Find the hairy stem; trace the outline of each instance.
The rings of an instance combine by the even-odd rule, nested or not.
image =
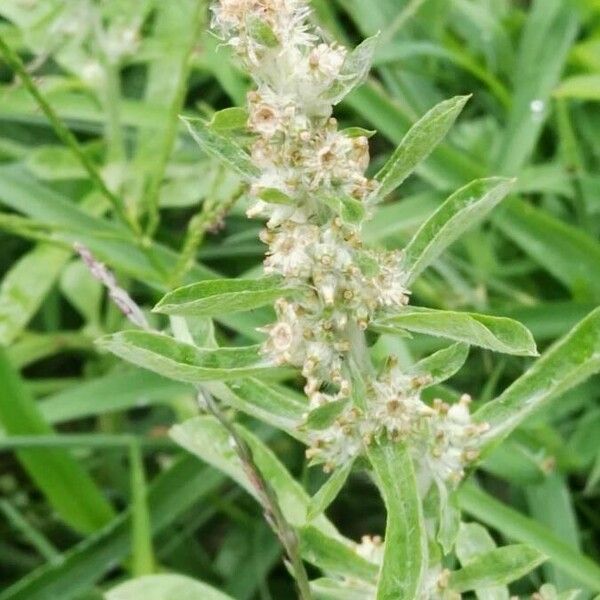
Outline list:
[[[274,531],[286,551],[296,582],[300,600],[312,600],[308,575],[301,557],[298,537],[292,526],[288,523],[282,511],[275,493],[255,464],[251,449],[232,424],[221,411],[218,405],[210,394],[199,389],[199,398],[213,416],[217,419],[230,435],[236,452],[242,464],[247,476],[257,493],[267,521]]]
[[[57,136],[73,153],[88,174],[90,178],[105,198],[109,201],[118,217],[137,235],[141,232],[138,225],[127,212],[125,205],[122,199],[116,195],[109,189],[93,163],[81,148],[76,138],[66,126],[58,115],[46,100],[29,74],[20,58],[0,36],[0,53],[10,68],[18,75],[26,89],[32,96],[48,119]]]

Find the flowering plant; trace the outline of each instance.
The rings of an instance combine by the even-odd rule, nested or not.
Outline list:
[[[546,557],[521,543],[498,548],[484,527],[462,521],[458,500],[462,482],[486,454],[550,397],[574,385],[598,368],[597,337],[585,346],[587,355],[571,358],[591,329],[598,327],[598,312],[593,313],[497,399],[473,410],[470,396],[446,397],[440,385],[461,369],[471,346],[518,356],[537,356],[533,335],[517,321],[493,316],[428,309],[411,303],[411,291],[419,275],[470,227],[479,224],[510,192],[514,180],[497,178],[478,179],[450,196],[424,223],[401,251],[389,251],[369,243],[364,228],[384,202],[422,163],[446,135],[469,99],[463,95],[440,103],[415,123],[386,164],[377,171],[369,169],[369,139],[374,133],[358,127],[340,128],[333,109],[366,79],[378,40],[375,36],[349,51],[313,24],[306,0],[221,0],[213,5],[212,29],[222,45],[228,46],[254,82],[245,108],[231,108],[215,113],[211,120],[183,119],[202,150],[242,179],[248,217],[266,221],[260,238],[267,248],[262,276],[252,279],[206,279],[181,288],[176,286],[200,240],[191,240],[171,279],[173,288],[154,309],[169,320],[164,332],[153,329],[159,319],[147,317],[85,245],[75,247],[93,275],[108,288],[111,298],[138,329],[102,337],[100,346],[139,366],[195,387],[203,415],[172,427],[171,436],[178,444],[229,475],[257,499],[284,549],[301,598],[454,599],[472,591],[482,598],[508,598],[506,585],[537,567]],[[54,32],[40,47],[53,52],[60,63],[103,91],[114,68],[134,51],[146,9],[92,30],[74,28],[80,9],[93,11],[81,23],[106,22],[96,2],[83,2],[75,7],[61,3]],[[380,492],[387,510],[386,536],[365,536],[359,544],[343,536],[324,514],[353,472],[366,471]],[[261,440],[231,416],[243,411],[305,443],[308,465],[319,465],[329,478],[312,498]],[[257,344],[249,346],[219,346],[212,319],[227,326],[241,313],[272,306],[272,321],[257,331],[248,327],[244,333]],[[389,340],[414,334],[434,336],[453,343],[411,366],[395,355]],[[189,585],[200,595],[208,591],[165,575],[162,585],[173,597]],[[115,599],[141,593],[133,581],[111,594]],[[539,598],[561,598],[551,586],[542,586]],[[305,562],[317,568],[322,576],[311,580]],[[122,175],[114,188],[136,187]],[[137,223],[125,205],[122,220]],[[103,63],[89,62],[98,52],[98,44]]]
[[[422,391],[449,378],[462,367],[470,345],[510,354],[534,357],[537,353],[531,333],[516,321],[486,315],[440,311],[410,305],[411,284],[466,229],[480,222],[509,192],[514,181],[500,178],[479,179],[455,193],[425,222],[401,253],[368,246],[361,231],[382,201],[406,179],[443,139],[469,98],[462,96],[440,103],[414,125],[390,159],[372,178],[368,177],[370,132],[357,128],[341,130],[331,110],[367,77],[377,38],[369,38],[352,52],[332,41],[310,21],[310,12],[305,0],[221,0],[213,6],[213,31],[233,52],[255,82],[246,109],[225,109],[209,121],[186,119],[189,130],[204,151],[220,159],[248,183],[248,217],[267,220],[260,237],[267,247],[262,279],[202,281],[168,293],[154,311],[170,316],[172,333],[124,332],[104,339],[101,345],[131,362],[197,385],[202,406],[216,417],[201,417],[174,427],[171,436],[185,448],[231,474],[257,498],[286,550],[301,598],[453,599],[472,589],[482,598],[538,566],[545,557],[522,543],[497,549],[482,526],[461,523],[455,490],[483,453],[506,435],[542,401],[515,400],[511,392],[470,414],[471,398],[465,394],[452,403],[437,399],[426,403]],[[389,511],[385,539],[366,537],[357,545],[340,535],[322,514],[343,486],[354,465],[369,470]],[[311,500],[284,471],[274,455],[244,428],[226,421],[220,403],[250,413],[304,441],[309,464],[320,464],[331,477]],[[217,348],[211,335],[199,339],[190,333],[184,318],[211,317],[253,309],[273,303],[276,321],[260,330],[266,337],[258,346]],[[437,336],[455,342],[408,369],[394,357],[374,352],[379,339],[413,332]],[[269,379],[285,377],[289,366],[302,372],[306,402]],[[302,558],[321,569],[325,576],[310,583]],[[457,559],[462,566],[449,570]]]

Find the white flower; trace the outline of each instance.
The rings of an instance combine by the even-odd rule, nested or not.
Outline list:
[[[273,237],[265,263],[265,273],[270,274],[278,273],[288,278],[306,278],[311,274],[312,261],[310,251],[311,247],[319,240],[319,228],[314,225],[299,225],[287,224],[277,233]]]

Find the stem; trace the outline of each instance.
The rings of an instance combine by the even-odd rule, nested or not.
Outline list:
[[[191,42],[182,57],[179,76],[174,96],[168,112],[166,128],[162,142],[157,162],[153,171],[147,194],[148,220],[146,231],[147,237],[153,237],[160,221],[159,206],[161,185],[176,139],[179,120],[179,115],[183,108],[187,91],[187,82],[190,70],[190,60],[204,22],[205,0],[200,0],[197,4],[196,12],[192,17],[195,21]]]
[[[32,96],[48,119],[57,136],[74,154],[86,171],[92,181],[109,202],[122,222],[130,228],[137,235],[141,234],[139,226],[129,215],[121,198],[115,195],[107,186],[93,163],[81,148],[76,138],[66,126],[58,115],[46,100],[29,74],[20,58],[7,44],[0,36],[0,53],[10,68],[18,75],[26,89]]]
[[[199,396],[211,414],[217,419],[230,435],[233,441],[235,450],[250,482],[258,493],[259,500],[264,510],[265,518],[276,534],[284,548],[288,556],[298,589],[300,600],[312,600],[309,579],[301,557],[298,537],[292,526],[288,523],[284,516],[275,493],[255,464],[251,449],[235,428],[220,410],[217,404],[210,394],[200,389]]]

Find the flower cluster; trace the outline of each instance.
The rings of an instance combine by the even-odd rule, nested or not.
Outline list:
[[[429,480],[455,482],[461,479],[465,465],[476,457],[476,442],[481,429],[470,422],[467,396],[452,408],[441,401],[429,407],[419,394],[427,379],[405,375],[396,365],[389,365],[382,374],[364,373],[366,397],[359,408],[354,400],[351,364],[357,365],[355,341],[378,313],[402,310],[409,298],[401,253],[370,250],[361,242],[361,225],[379,185],[365,175],[369,162],[369,141],[361,130],[341,131],[331,112],[343,89],[361,77],[362,61],[337,44],[326,42],[323,33],[310,24],[306,0],[221,0],[214,7],[213,28],[245,64],[257,86],[248,96],[248,128],[253,135],[251,157],[260,174],[251,183],[249,217],[264,217],[267,222],[260,239],[269,246],[264,266],[266,274],[281,276],[286,283],[305,292],[292,300],[280,299],[276,304],[277,322],[264,329],[268,335],[263,351],[276,363],[296,366],[302,370],[311,412],[334,402],[342,408],[326,429],[306,431],[311,445],[306,455],[329,470],[356,457],[376,436],[387,435],[390,439],[410,442],[415,460],[431,474]]]

